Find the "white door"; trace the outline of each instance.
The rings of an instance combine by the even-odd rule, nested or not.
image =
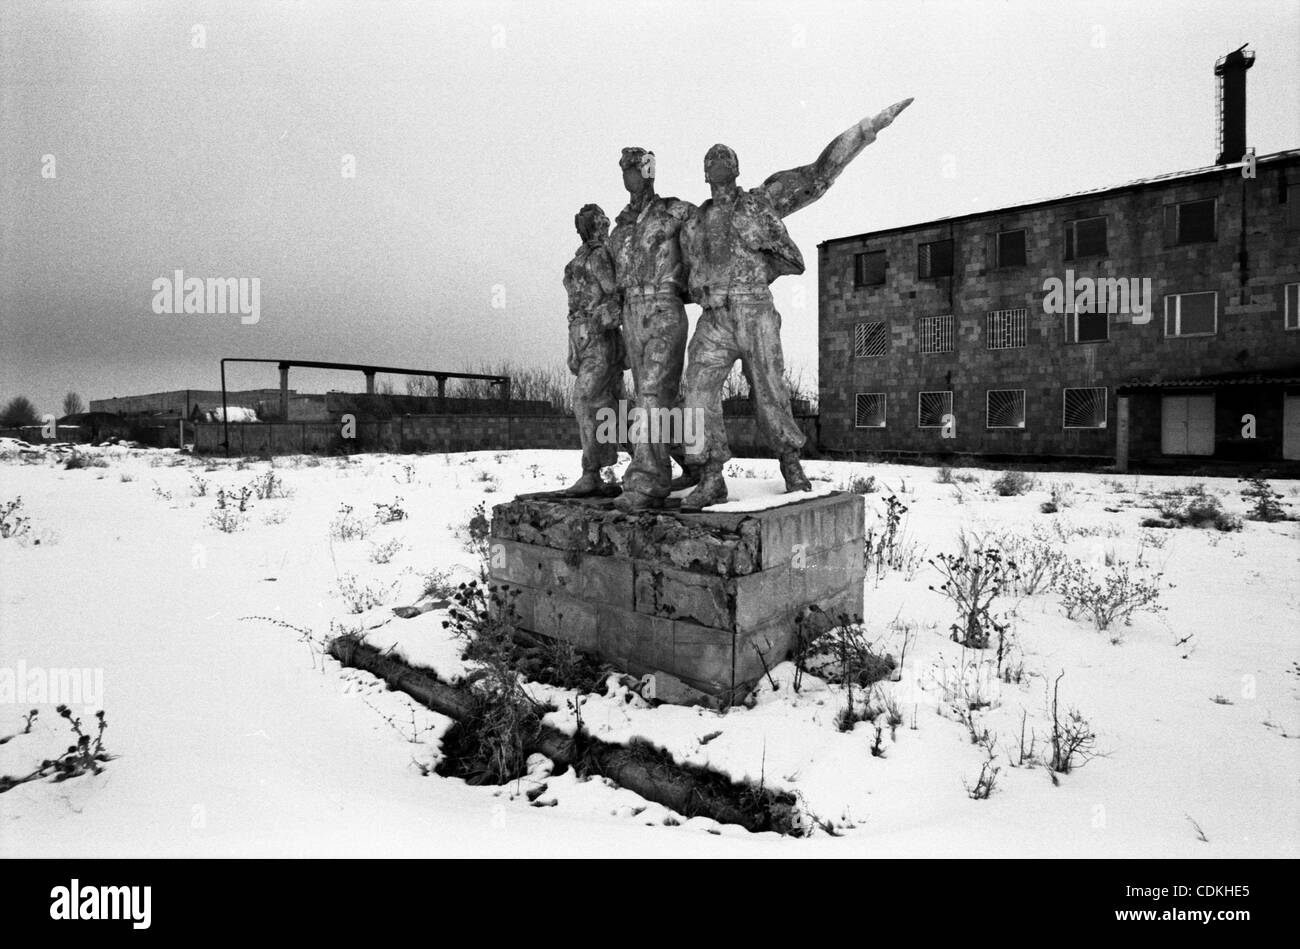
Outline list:
[[[1291,460],[1300,460],[1300,395],[1287,395],[1284,402],[1283,458]]]
[[[1172,455],[1212,455],[1214,451],[1214,397],[1210,395],[1191,396],[1167,396],[1162,399],[1162,453]]]

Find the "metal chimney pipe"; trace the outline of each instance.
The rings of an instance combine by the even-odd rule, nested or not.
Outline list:
[[[1246,152],[1246,72],[1254,63],[1255,53],[1246,49],[1247,43],[1243,46],[1219,59],[1215,64],[1214,73],[1217,78],[1217,92],[1219,116],[1219,152],[1215,162],[1220,165],[1241,162]]]

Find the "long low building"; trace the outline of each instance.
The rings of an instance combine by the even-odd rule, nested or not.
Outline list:
[[[1245,153],[1244,113],[1224,116],[1225,137],[1216,165],[1031,203],[828,240],[819,245],[820,436],[823,449],[872,453],[970,454],[1148,460],[1188,456],[1277,461],[1300,458],[1300,148],[1257,157]]]
[[[167,416],[187,419],[192,418],[197,410],[202,411],[222,404],[222,390],[183,389],[152,393],[90,400],[91,412],[106,412],[126,417],[139,416]],[[278,404],[280,390],[276,388],[228,391],[226,400],[232,405],[253,405],[262,401],[272,405]],[[290,397],[296,397],[297,393],[290,389]]]

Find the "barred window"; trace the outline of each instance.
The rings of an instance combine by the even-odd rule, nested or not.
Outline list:
[[[1003,349],[1025,347],[1027,340],[1027,308],[992,311],[987,314],[986,331],[988,349]]]
[[[1103,429],[1107,427],[1107,387],[1082,387],[1080,388],[1064,388],[1063,393],[1063,427],[1067,429]]]
[[[918,248],[918,279],[929,279],[952,276],[954,271],[954,264],[953,241],[948,239],[920,244]]]
[[[1069,221],[1065,227],[1065,259],[1068,260],[1107,255],[1107,222],[1104,216]]]
[[[1300,329],[1300,283],[1285,284],[1284,291],[1284,325],[1286,329],[1291,330]]]
[[[855,287],[859,287],[880,285],[885,283],[886,256],[885,251],[870,251],[856,254],[854,258],[854,281]]]
[[[942,316],[922,317],[918,323],[918,335],[921,353],[939,353],[952,351],[954,334],[954,318],[951,314]]]
[[[1165,295],[1164,299],[1165,307],[1165,336],[1170,337],[1201,335],[1214,335],[1217,331],[1217,291]]]
[[[952,391],[934,391],[930,392],[920,392],[918,396],[918,428],[935,428],[942,427],[945,422],[945,417],[952,415],[953,397]]]
[[[858,323],[855,327],[855,357],[877,357],[885,355],[888,341],[886,325],[883,321],[867,323]]]
[[[1025,389],[1016,390],[986,390],[986,428],[1025,428]]]
[[[857,393],[855,399],[855,428],[882,428],[886,427],[886,393]]]

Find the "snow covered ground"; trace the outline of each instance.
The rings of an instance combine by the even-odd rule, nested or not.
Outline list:
[[[435,567],[468,579],[476,567],[462,536],[475,505],[560,486],[576,476],[576,453],[535,451],[239,463],[124,448],[89,449],[108,466],[67,469],[49,452],[23,459],[10,443],[0,446],[0,505],[20,495],[29,530],[0,542],[0,741],[0,775],[19,776],[66,750],[71,732],[54,708],[73,680],[85,687],[71,704],[84,723],[106,710],[105,747],[115,756],[99,774],[23,783],[0,795],[0,852],[7,856],[605,855],[786,856],[1300,856],[1300,524],[1247,522],[1241,532],[1141,529],[1146,493],[1203,481],[1230,512],[1246,512],[1236,480],[1045,473],[1025,496],[1000,497],[990,487],[998,472],[956,471],[974,480],[938,483],[933,468],[810,461],[807,472],[833,488],[874,475],[867,525],[879,531],[888,495],[907,504],[903,541],[910,565],[867,578],[866,628],[878,651],[905,655],[899,681],[880,683],[876,700],[898,706],[901,724],[836,729],[845,691],[807,675],[796,693],[790,663],[776,669],[751,706],[719,714],[695,708],[650,707],[621,688],[586,699],[583,721],[601,739],[644,737],[676,757],[794,793],[819,826],[807,839],[754,834],[699,818],[681,823],[629,791],[544,771],[503,788],[481,788],[429,774],[449,722],[362,672],[342,668],[313,645],[334,625],[368,628],[369,639],[451,679],[467,670],[437,611],[396,619],[389,607],[414,602]],[[926,558],[960,551],[959,533],[1034,535],[1103,573],[1109,558],[1163,572],[1160,606],[1106,632],[1064,615],[1055,592],[1010,599],[1019,682],[1003,682],[948,636],[956,616]],[[1047,688],[1061,671],[1060,705],[1079,709],[1096,732],[1098,757],[1054,782],[1045,766],[1017,766],[1022,726],[1041,752],[1048,729]],[[213,524],[219,489],[237,491],[273,471],[288,496],[257,499],[223,531]],[[730,468],[736,498],[751,498],[777,477],[775,461],[738,460]],[[989,739],[976,745],[953,697],[962,681],[986,703],[971,720]],[[987,801],[968,794],[991,750],[999,777]],[[559,709],[548,721],[572,728],[566,692],[532,686]],[[330,523],[351,516],[366,536],[332,540]],[[1053,515],[1039,512],[1054,483],[1069,504]],[[376,504],[398,505],[409,517],[379,524]],[[1294,510],[1293,482],[1275,482]],[[524,792],[541,781],[547,788],[532,803]],[[40,709],[29,733],[22,731],[29,708]],[[58,670],[90,670],[83,682]]]

